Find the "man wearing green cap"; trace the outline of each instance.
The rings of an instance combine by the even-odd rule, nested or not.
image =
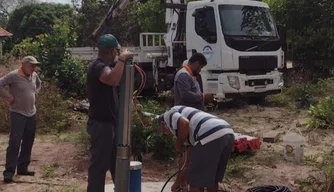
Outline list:
[[[117,87],[120,83],[125,65],[125,61],[132,58],[132,53],[126,50],[120,53],[120,47],[115,37],[110,34],[105,34],[99,38],[97,44],[98,50],[98,58],[91,63],[88,67],[87,78],[87,86],[88,98],[90,105],[88,114],[87,131],[90,135],[91,148],[90,149],[90,161],[88,171],[88,181],[87,192],[103,192],[105,187],[105,177],[108,170],[110,171],[114,182],[115,180],[116,152],[117,148],[116,137],[116,129],[118,109],[118,98]],[[118,54],[118,59],[115,65],[112,64]]]
[[[35,71],[36,67],[40,64],[33,56],[27,56],[22,59],[22,66],[19,68],[9,73],[0,79],[0,96],[7,101],[10,109],[10,129],[9,144],[7,148],[5,170],[3,174],[5,183],[9,183],[12,182],[15,171],[17,167],[17,175],[23,175],[34,176],[35,172],[27,170],[30,163],[32,148],[34,141],[36,126],[36,119],[35,94],[38,93],[41,87],[41,81],[36,72]],[[9,88],[9,93],[4,89],[7,85]]]

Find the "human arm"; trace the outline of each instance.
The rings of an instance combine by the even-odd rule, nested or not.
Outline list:
[[[37,74],[36,72],[36,93],[40,93],[39,92],[41,88],[41,81],[38,75]]]
[[[191,82],[193,77],[192,77],[185,73],[181,73],[175,83],[176,88],[179,90],[181,100],[193,103],[197,103],[202,101],[203,100],[203,96],[200,92],[198,93],[191,91]]]
[[[171,188],[171,191],[177,191],[180,189],[186,189],[187,187],[187,175],[189,163],[190,163],[191,151],[192,148],[191,147],[187,147],[185,152],[183,153],[181,158],[180,158],[178,162],[179,170],[180,170],[179,173],[178,173],[175,181]]]
[[[5,77],[0,78],[0,97],[6,100],[9,104],[13,103],[14,99],[14,97],[9,93],[5,89],[5,87],[11,84],[13,79],[12,75],[14,74],[10,73],[4,76]]]
[[[107,66],[105,66],[103,70],[101,76],[100,74],[99,79],[102,83],[107,84],[113,86],[117,86],[119,85],[122,78],[125,62],[127,60],[131,58],[132,58],[132,53],[128,51],[125,51],[121,53],[117,62],[113,69]]]
[[[187,119],[183,116],[179,118],[178,123],[178,127],[177,129],[178,133],[175,146],[177,151],[181,152],[182,154],[185,150],[185,148],[184,144],[186,141],[189,135],[190,128],[188,119]]]

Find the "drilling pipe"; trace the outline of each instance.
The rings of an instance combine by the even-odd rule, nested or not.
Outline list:
[[[133,64],[131,61],[127,61],[125,67],[120,87],[120,97],[119,104],[120,102],[119,111],[119,122],[117,126],[117,152],[116,167],[115,190],[117,192],[129,192],[130,169],[131,137],[132,118],[133,106],[133,99],[134,79],[134,75],[135,69]]]

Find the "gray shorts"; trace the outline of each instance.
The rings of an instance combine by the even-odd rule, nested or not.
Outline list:
[[[220,138],[203,145],[199,143],[192,148],[190,163],[188,173],[188,182],[191,188],[213,188],[217,183],[222,181],[224,177],[228,161],[232,150],[232,146],[234,141],[234,134],[227,134]]]

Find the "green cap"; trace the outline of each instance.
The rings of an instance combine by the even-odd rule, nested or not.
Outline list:
[[[120,46],[117,40],[113,35],[109,34],[105,34],[100,37],[98,41],[97,46],[100,49],[111,49],[115,48],[120,49]]]

